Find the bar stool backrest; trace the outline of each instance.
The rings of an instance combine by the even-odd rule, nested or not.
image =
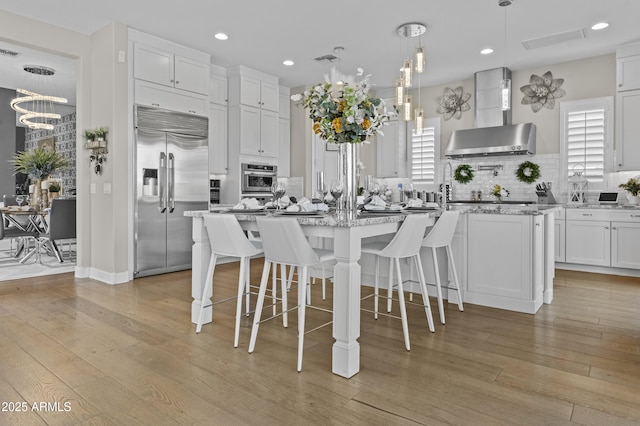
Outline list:
[[[452,240],[459,217],[461,211],[457,211],[444,211],[438,219],[430,232],[424,240],[421,246],[428,247],[444,247],[450,245]]]
[[[261,235],[266,261],[282,264],[295,265],[302,267],[313,265],[319,263],[319,258],[307,240],[298,222],[295,218],[271,218],[258,216],[257,218],[258,227]]]
[[[242,229],[235,216],[228,214],[212,214],[204,217],[204,224],[207,231],[212,252],[225,256],[242,257],[252,256],[262,252],[250,242]]]
[[[413,256],[419,252],[426,228],[431,218],[427,215],[410,215],[406,217],[397,233],[389,244],[381,251],[380,255],[392,258],[404,258]]]

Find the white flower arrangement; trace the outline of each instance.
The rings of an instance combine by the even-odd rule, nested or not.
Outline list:
[[[323,139],[331,143],[357,143],[366,142],[367,138],[377,133],[382,134],[381,128],[396,114],[395,110],[388,110],[383,100],[369,95],[370,86],[369,81],[370,75],[366,75],[361,80],[356,82],[352,76],[346,76],[333,69],[330,76],[325,74],[325,82],[317,84],[302,94],[295,94],[290,97],[295,102],[303,102],[305,108],[309,108],[309,116],[313,121],[313,131]],[[363,76],[363,68],[357,68],[357,76]]]

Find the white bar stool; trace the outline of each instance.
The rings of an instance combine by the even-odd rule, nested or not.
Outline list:
[[[220,214],[212,214],[204,217],[204,222],[212,252],[202,295],[196,330],[196,334],[201,332],[205,306],[206,307],[231,300],[235,297],[228,298],[214,303],[208,303],[207,296],[212,290],[213,277],[218,256],[227,256],[240,258],[240,264],[235,321],[234,342],[234,347],[238,347],[239,339],[240,319],[242,312],[242,300],[244,295],[246,299],[246,312],[249,313],[250,283],[250,257],[263,253],[262,247],[260,242],[249,241],[234,215]],[[283,296],[283,309],[286,309],[286,298]]]
[[[432,314],[423,271],[419,255],[422,241],[430,219],[428,215],[409,215],[405,219],[395,236],[388,244],[381,242],[366,244],[361,247],[361,252],[376,255],[374,298],[374,313],[376,320],[378,315],[379,282],[379,257],[386,257],[390,259],[389,287],[388,297],[390,301],[392,296],[393,265],[395,264],[398,283],[398,293],[400,305],[401,318],[406,349],[410,351],[410,345],[402,278],[399,259],[412,258],[416,266],[428,325],[431,332],[435,331]]]
[[[431,248],[436,283],[437,297],[441,323],[445,325],[445,317],[441,283],[437,258],[437,248],[445,247],[449,263],[453,276],[453,287],[447,287],[447,288],[458,292],[458,305],[459,311],[464,311],[463,303],[456,269],[452,251],[451,244],[459,217],[460,211],[444,211],[438,219],[432,229],[422,242],[422,247]]]
[[[260,216],[256,218],[261,236],[265,255],[265,261],[261,280],[248,353],[254,352],[259,327],[261,322],[261,316],[270,268],[280,264],[284,275],[284,266],[295,267],[298,271],[298,296],[297,300],[298,318],[298,348],[297,371],[301,371],[305,329],[305,311],[307,298],[306,291],[309,276],[308,271],[310,266],[334,260],[333,251],[312,248],[305,236],[296,218],[273,218]],[[286,311],[283,305],[283,313]]]

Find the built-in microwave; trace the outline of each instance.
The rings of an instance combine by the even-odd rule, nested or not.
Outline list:
[[[271,193],[271,185],[277,181],[277,166],[273,165],[260,164],[242,163],[241,180],[242,178],[242,194],[255,193]]]

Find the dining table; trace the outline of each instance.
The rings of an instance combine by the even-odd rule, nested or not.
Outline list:
[[[360,371],[360,311],[361,289],[361,245],[364,238],[395,234],[407,214],[424,214],[430,216],[432,226],[440,213],[440,209],[420,212],[390,211],[364,213],[355,215],[346,215],[342,213],[318,214],[291,214],[300,224],[304,233],[309,237],[322,237],[332,239],[336,262],[333,275],[333,324],[332,373],[347,378],[351,378]],[[201,304],[202,290],[204,286],[211,252],[207,234],[204,224],[204,217],[211,214],[221,214],[220,212],[198,211],[188,211],[183,214],[193,218],[192,231],[193,244],[192,251],[192,297],[191,322],[196,323]],[[239,211],[226,211],[225,214],[234,214],[243,229],[249,231],[257,231],[256,215],[261,214],[274,215],[287,213],[262,211],[250,213]],[[204,323],[212,322],[212,307],[208,306],[204,312]]]
[[[29,206],[6,206],[1,209],[4,217],[12,225],[21,231],[26,232],[46,233],[48,229],[48,224],[46,219],[49,209],[39,209]],[[25,250],[25,239],[20,237],[14,256],[17,259]],[[19,262],[23,263],[35,253],[33,250],[25,254]]]

